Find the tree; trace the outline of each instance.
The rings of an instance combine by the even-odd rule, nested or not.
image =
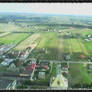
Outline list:
[[[39,64],[39,59],[37,57],[37,62],[35,63]]]

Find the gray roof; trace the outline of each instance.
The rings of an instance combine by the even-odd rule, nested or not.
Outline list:
[[[14,81],[8,80],[0,79],[0,89],[6,89],[9,84],[13,82]]]

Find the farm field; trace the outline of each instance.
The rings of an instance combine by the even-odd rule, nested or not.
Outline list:
[[[8,35],[7,36],[0,38],[0,43],[9,44],[16,44],[28,36],[30,34],[24,33],[12,33]]]
[[[5,33],[0,33],[0,37],[2,37],[7,35],[11,32],[3,32]]]
[[[26,39],[23,41],[16,47],[14,49],[18,50],[22,50],[26,48],[27,47],[31,46],[35,40],[39,38],[40,36],[40,34],[38,33],[31,35]]]
[[[11,24],[10,24],[2,23],[4,24],[0,23],[0,32],[9,32],[16,31],[17,29],[17,31],[21,29],[22,28],[15,26],[17,25]]]
[[[74,87],[75,85],[86,84],[91,84],[92,82],[92,74],[91,73],[89,74],[87,70],[87,64],[83,63],[85,64],[69,64],[69,69],[70,81],[70,85]]]
[[[91,46],[92,42],[85,42],[81,37],[79,38],[66,38],[62,37],[67,33],[65,31],[59,34],[55,32],[46,32],[40,33],[40,38],[36,41],[39,43],[35,50],[32,52],[33,55],[41,58],[41,59],[45,59],[58,60],[62,60],[64,55],[68,53],[69,54],[71,55],[71,60],[80,60],[79,56],[80,54],[84,54],[86,57],[85,59],[87,60],[88,57],[91,56],[92,52],[92,50]],[[70,29],[69,30],[71,33]],[[88,32],[87,35],[89,32],[88,30]]]
[[[54,32],[48,32],[46,33],[41,33],[41,35],[39,43],[35,50],[34,50],[32,54],[36,54],[35,55],[40,57],[42,59],[56,59],[57,57],[57,51],[58,47],[57,49],[58,45],[58,35]]]

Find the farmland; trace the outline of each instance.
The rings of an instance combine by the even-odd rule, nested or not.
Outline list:
[[[22,50],[32,45],[35,40],[39,38],[37,37],[41,36],[38,34],[34,34],[30,36],[25,40],[23,41],[14,49],[18,50]]]
[[[20,34],[14,33],[12,33],[4,37],[0,38],[0,42],[6,44],[16,44],[29,35],[30,34],[18,33]]]
[[[69,72],[70,74],[70,82],[71,86],[76,87],[76,84],[80,85],[80,84],[84,85],[82,84],[91,84],[92,82],[92,74],[91,73],[89,74],[87,70],[87,65],[83,64],[70,64]],[[76,73],[75,74],[75,72],[76,72]]]
[[[4,72],[5,71],[10,73],[12,70],[12,72],[16,71],[16,74],[22,73],[21,75],[24,76],[28,83],[27,85],[31,84],[33,87],[41,82],[41,85],[49,86],[50,82],[59,85],[58,80],[60,79],[56,76],[61,76],[62,74],[65,78],[67,82],[68,79],[69,83],[69,87],[76,88],[80,88],[82,84],[88,86],[92,84],[92,78],[91,80],[92,74],[87,73],[87,65],[84,63],[91,63],[92,61],[92,30],[91,23],[89,26],[88,22],[85,23],[85,21],[89,21],[92,19],[91,17],[86,17],[87,19],[81,17],[65,16],[64,15],[60,16],[56,16],[50,15],[52,16],[46,15],[48,16],[40,15],[32,15],[28,16],[24,15],[22,17],[21,13],[20,16],[16,14],[12,16],[12,19],[10,15],[6,16],[1,16],[0,27],[0,72]],[[65,65],[62,64],[64,61]],[[61,64],[61,66],[57,65]],[[25,76],[25,75],[29,77],[25,77]],[[22,78],[18,77],[20,78],[19,81]],[[17,76],[20,76],[19,75],[15,75]],[[30,78],[31,82],[29,80]]]
[[[86,57],[87,59],[89,55],[90,57],[92,53],[91,51],[92,49],[90,44],[92,43],[90,42],[86,42],[81,38],[83,37],[77,38],[71,38],[67,39],[69,38],[64,39],[65,32],[63,32],[59,34],[55,32],[45,32],[47,33],[43,33],[39,34],[41,35],[39,39],[38,38],[38,43],[39,43],[35,50],[34,49],[33,54],[37,55],[42,58],[45,59],[57,60],[61,60],[63,57],[63,55],[69,53],[71,56],[71,60],[79,60],[78,56],[81,54],[84,54]],[[70,29],[69,31],[71,32]],[[80,32],[81,34],[81,31]]]

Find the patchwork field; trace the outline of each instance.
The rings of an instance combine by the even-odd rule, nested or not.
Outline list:
[[[81,59],[79,57],[80,54],[84,54],[86,57],[86,61],[88,57],[91,56],[92,52],[92,50],[91,46],[92,42],[91,41],[89,42],[85,42],[81,37],[79,38],[63,38],[63,37],[66,33],[65,31],[59,34],[55,32],[47,32],[39,34],[41,35],[37,42],[39,43],[35,50],[34,50],[32,54],[34,54],[34,56],[40,57],[42,59],[47,59],[58,60],[62,60],[62,59],[65,53],[66,55],[67,53],[71,55],[71,60],[77,60]],[[83,35],[85,32],[84,30],[84,32]],[[87,35],[89,32],[88,30],[88,32]],[[70,29],[69,30],[70,32]],[[81,34],[81,31],[80,32]]]
[[[34,49],[33,54],[35,54],[35,55],[40,57],[42,59],[56,59],[57,57],[57,51],[58,47],[57,49],[58,45],[58,35],[56,33],[52,32],[47,32],[49,33],[41,33],[41,35],[39,43],[35,50]]]
[[[78,30],[79,33],[84,36],[87,34],[88,35],[92,33],[89,29],[86,29],[85,29],[86,31],[80,32],[84,30],[82,29],[79,31],[77,28],[75,32],[75,29],[70,29],[72,30],[65,29],[67,30],[62,30],[62,32],[61,33],[53,32],[42,32],[36,33],[31,35],[26,33],[9,33],[8,35],[8,32],[4,33],[2,33],[0,34],[1,36],[3,35],[7,35],[0,38],[0,43],[9,44],[14,43],[12,44],[16,44],[20,42],[17,47],[14,48],[17,50],[22,50],[29,46],[30,46],[34,43],[38,44],[37,45],[37,46],[33,51],[31,56],[35,57],[39,57],[40,59],[57,60],[62,60],[65,54],[67,54],[67,53],[71,55],[71,60],[79,60],[79,56],[80,54],[84,54],[86,57],[86,59],[90,56],[92,55],[92,51],[91,44],[92,46],[92,41],[87,42],[82,39],[82,37],[78,38],[64,38],[64,34],[65,36],[67,32],[72,32],[74,34]],[[87,30],[89,31],[87,33]]]

